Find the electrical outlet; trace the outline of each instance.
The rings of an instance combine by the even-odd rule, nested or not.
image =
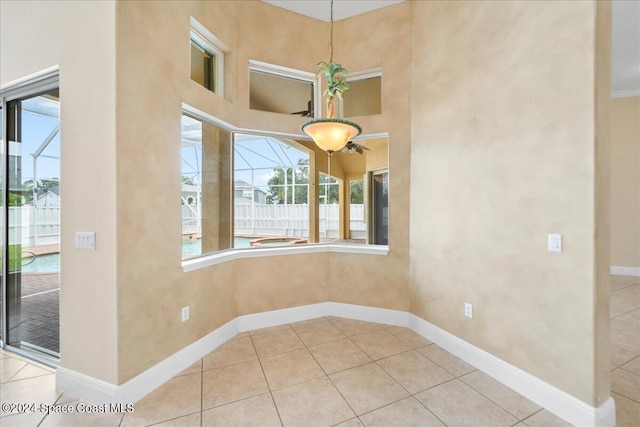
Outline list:
[[[562,235],[560,234],[548,234],[548,251],[553,252],[562,252]]]
[[[472,304],[466,303],[464,305],[464,315],[469,318],[472,318],[473,316],[473,306],[471,305]]]
[[[181,316],[182,322],[189,320],[190,314],[190,309],[188,305],[184,307],[183,307],[181,311]]]

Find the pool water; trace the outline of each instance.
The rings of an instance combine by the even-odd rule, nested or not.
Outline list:
[[[34,261],[28,264],[25,264],[31,260],[31,258],[24,258],[21,270],[23,274],[24,273],[44,273],[59,272],[60,260],[59,254],[58,253],[54,254],[42,255],[36,257]]]
[[[34,261],[28,264],[27,264],[32,258],[24,258],[21,271],[24,273],[43,273],[60,272],[60,256],[59,252],[54,254],[42,255],[36,257]],[[193,242],[182,242],[182,255],[197,255],[201,254],[201,240],[197,240]],[[250,241],[253,238],[239,237],[234,237],[234,248],[246,248],[250,247]]]

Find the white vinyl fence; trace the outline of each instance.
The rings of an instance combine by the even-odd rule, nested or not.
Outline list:
[[[31,246],[53,244],[59,244],[60,240],[60,207],[48,207],[36,208],[32,206],[23,206],[21,207],[9,207],[9,243],[15,243],[19,242],[24,246]]]
[[[309,209],[307,204],[286,205],[282,204],[236,204],[234,208],[234,230],[236,235],[259,236],[297,236],[304,237],[308,236],[309,224]],[[319,206],[319,219],[320,237],[337,238],[339,230],[339,204],[328,204]],[[366,238],[366,227],[363,204],[355,205],[350,205],[350,229],[352,238]],[[182,205],[183,231],[190,231],[197,232],[200,228],[199,209],[198,205]]]

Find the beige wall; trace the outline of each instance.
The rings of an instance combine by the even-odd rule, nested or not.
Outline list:
[[[69,213],[63,216],[64,242],[73,242],[73,230],[86,229],[99,232],[96,252],[76,251],[63,242],[62,366],[116,384],[123,383],[239,315],[329,300],[409,311],[596,406],[609,394],[605,367],[608,344],[601,337],[609,310],[600,300],[607,284],[596,278],[608,253],[594,238],[598,221],[606,222],[606,212],[595,212],[606,196],[606,186],[599,186],[606,163],[594,167],[603,137],[596,132],[607,106],[594,92],[602,89],[601,56],[594,44],[608,41],[595,35],[596,9],[592,2],[406,2],[336,23],[336,60],[352,71],[383,68],[382,115],[357,118],[365,133],[389,133],[390,207],[390,255],[316,254],[239,260],[184,274],[180,266],[180,115],[183,102],[239,127],[298,133],[302,118],[248,110],[248,59],[252,59],[312,72],[328,51],[328,24],[255,1],[179,2],[82,3],[71,11],[66,3],[22,4],[2,2],[2,50],[21,60],[16,66],[1,60],[3,82],[56,63],[61,63],[63,131],[63,178]],[[210,29],[230,50],[226,56],[225,100],[203,88],[189,78],[189,16]],[[565,252],[558,254],[546,252],[547,233],[563,233]],[[97,36],[79,58],[77,54],[77,26]],[[464,301],[475,305],[473,321],[462,317]],[[190,304],[191,320],[180,322],[180,308]],[[23,54],[38,51],[43,43],[52,43],[42,56]],[[38,25],[20,26],[29,16]],[[88,19],[76,19],[81,6]],[[116,63],[115,69],[93,65]],[[57,39],[45,32],[59,31]]]
[[[411,182],[411,312],[591,404],[599,405],[608,393],[608,384],[599,384],[605,393],[596,392],[595,366],[603,368],[596,351],[596,323],[607,319],[593,296],[601,285],[595,280],[596,178],[594,167],[595,126],[595,4],[587,2],[414,2]],[[547,252],[547,233],[562,233],[564,240],[563,253]],[[463,317],[464,302],[474,305],[474,319]]]
[[[612,99],[611,122],[611,154],[612,158],[611,181],[611,265],[640,268],[640,101],[640,97],[634,97]]]
[[[408,183],[409,129],[409,69],[400,60],[410,56],[409,28],[397,31],[398,25],[409,21],[409,4],[337,23],[336,30],[346,41],[335,54],[352,71],[381,67],[398,75],[383,92],[383,114],[360,121],[367,133],[390,132],[390,145],[397,141],[391,153],[396,190],[392,189],[391,253],[386,257],[339,254],[315,254],[269,259],[246,259],[186,274],[180,269],[179,150],[181,102],[240,127],[299,134],[304,118],[250,110],[248,91],[248,63],[250,59],[312,72],[328,52],[328,24],[256,1],[241,2],[121,2],[117,4],[117,76],[118,234],[119,382],[124,382],[238,315],[259,312],[330,300],[408,310],[408,193],[400,190]],[[189,19],[190,15],[211,31],[232,51],[226,59],[228,93],[221,99],[192,81],[189,76]],[[377,56],[350,55],[363,48],[369,38],[375,40]],[[183,324],[180,319],[180,308],[188,304],[191,308],[191,319]],[[332,175],[343,178],[342,164],[337,160],[332,168]],[[317,155],[318,172],[326,170],[326,156]],[[362,28],[379,28],[376,32],[363,33]],[[166,190],[150,192],[150,188]]]
[[[59,64],[61,92],[61,182],[64,206],[61,218],[62,241],[61,248],[61,365],[111,383],[118,382],[117,363],[116,246],[115,103],[115,4],[111,2],[24,2],[2,1],[0,5],[0,81],[2,85]],[[96,231],[96,251],[79,250],[74,247],[75,231]]]

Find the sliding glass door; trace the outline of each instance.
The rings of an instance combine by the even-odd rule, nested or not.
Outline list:
[[[389,184],[389,175],[387,171],[373,173],[371,182],[372,192],[372,243],[376,245],[388,245],[389,212],[389,200],[388,196]]]
[[[24,91],[14,96],[3,97],[2,123],[4,132],[2,144],[3,156],[2,169],[3,191],[1,201],[3,208],[2,222],[4,251],[1,300],[3,304],[2,340],[4,345],[57,358],[59,353],[60,232],[60,105],[56,79],[54,88],[50,82],[44,87],[38,86],[29,93]]]

